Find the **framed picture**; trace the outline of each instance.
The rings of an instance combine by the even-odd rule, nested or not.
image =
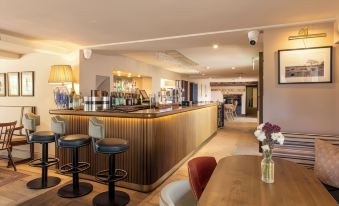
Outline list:
[[[34,72],[32,71],[24,71],[26,72],[21,72],[21,96],[34,96]]]
[[[0,96],[6,96],[6,74],[4,73],[0,73]]]
[[[332,83],[332,46],[328,46],[324,47],[317,47],[301,49],[278,50],[278,84],[287,84],[310,83]]]
[[[20,94],[20,85],[19,76],[19,72],[9,72],[11,73],[7,73],[7,76],[8,96],[19,96]]]

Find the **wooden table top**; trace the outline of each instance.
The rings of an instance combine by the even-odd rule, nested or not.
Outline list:
[[[277,158],[273,158],[275,165],[275,182],[272,184],[267,184],[261,181],[261,177],[260,164],[263,157],[244,155],[226,157],[220,160],[207,185],[198,203],[198,206],[260,206],[326,206],[338,205],[333,197],[327,191],[317,178],[313,175],[313,171],[307,169],[300,165],[289,161]]]

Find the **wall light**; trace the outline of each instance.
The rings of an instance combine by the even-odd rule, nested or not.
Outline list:
[[[214,49],[218,49],[219,45],[218,47],[218,44],[214,44],[213,47]]]
[[[309,34],[309,30],[308,27],[304,27],[299,30],[298,35],[293,36],[289,36],[288,39],[289,40],[296,40],[301,39],[316,38],[325,37],[328,35],[325,33]]]

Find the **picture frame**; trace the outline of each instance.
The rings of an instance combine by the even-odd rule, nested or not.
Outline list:
[[[325,46],[323,47],[318,47],[304,48],[294,49],[278,50],[278,84],[300,84],[323,83],[332,83],[332,58],[333,50],[332,46]]]
[[[21,72],[21,79],[21,96],[27,97],[31,97],[34,96],[34,84],[35,86],[34,77],[34,71],[23,71],[25,72]]]
[[[6,73],[0,73],[0,97],[6,96],[6,85],[7,87],[6,82]]]
[[[8,96],[20,96],[20,77],[19,72],[10,72],[8,73],[7,74],[7,90]]]

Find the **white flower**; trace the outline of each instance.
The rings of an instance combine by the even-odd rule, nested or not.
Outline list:
[[[262,130],[265,124],[263,123],[257,126],[257,130]]]
[[[279,137],[279,133],[272,133],[271,138],[275,141],[277,141]]]
[[[282,133],[280,132],[276,133],[272,133],[271,137],[272,137],[273,140],[277,142],[281,145],[282,145],[284,141],[284,137]]]
[[[284,141],[284,136],[281,134],[277,141],[279,141],[277,142],[281,145],[283,145]]]
[[[257,138],[258,140],[262,142],[262,141],[266,139],[266,136],[264,132],[260,130],[256,130],[254,133],[254,134]]]
[[[270,147],[268,145],[264,145],[260,147],[263,149],[261,150],[266,151],[270,151]]]

